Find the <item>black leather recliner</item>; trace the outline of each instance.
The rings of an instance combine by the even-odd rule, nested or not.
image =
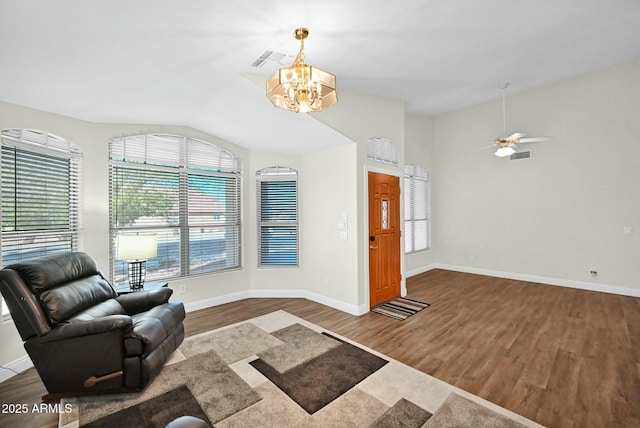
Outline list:
[[[74,252],[49,256],[8,266],[0,271],[0,289],[24,343],[25,348],[47,389],[51,395],[77,395],[140,391],[157,375],[168,358],[183,341],[185,311],[182,302],[168,302],[173,291],[168,288],[118,295],[99,269],[94,259],[86,253]]]

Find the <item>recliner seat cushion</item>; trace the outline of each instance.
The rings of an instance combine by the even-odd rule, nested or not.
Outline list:
[[[159,346],[161,342],[165,340],[177,326],[181,324],[185,316],[184,306],[178,302],[170,302],[155,307],[143,313],[132,315],[133,324],[133,328],[129,336],[125,338],[125,352],[127,356],[138,356],[145,357]]]
[[[88,321],[112,315],[127,315],[125,310],[116,299],[108,299],[81,312],[68,319],[69,322]]]

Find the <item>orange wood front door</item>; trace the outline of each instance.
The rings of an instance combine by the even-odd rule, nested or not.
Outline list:
[[[400,259],[401,255],[400,202],[400,196],[399,177],[369,172],[368,179],[369,229],[369,274],[370,308],[393,298],[401,295],[401,276]]]

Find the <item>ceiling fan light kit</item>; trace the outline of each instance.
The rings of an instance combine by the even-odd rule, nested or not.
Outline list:
[[[337,95],[336,76],[318,68],[305,64],[304,51],[304,40],[309,36],[309,30],[305,28],[298,28],[293,31],[294,37],[300,41],[300,49],[291,66],[282,68],[266,81],[266,94],[275,107],[294,112],[310,113],[323,110],[337,102]]]
[[[510,146],[508,145],[502,145],[496,150],[495,155],[499,157],[506,157],[510,156],[516,152],[516,150]]]

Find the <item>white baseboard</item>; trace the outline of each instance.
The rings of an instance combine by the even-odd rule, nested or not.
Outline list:
[[[430,264],[425,266],[424,266],[405,272],[405,278],[407,278],[426,272],[440,267],[435,264]]]
[[[220,296],[213,297],[198,301],[194,302],[184,303],[185,309],[187,313],[232,302],[245,299],[251,297],[248,289],[243,291]],[[178,294],[177,300],[179,300],[179,296]]]
[[[240,292],[210,298],[185,304],[185,308],[186,312],[190,312],[220,305],[249,298],[305,298],[356,316],[363,315],[369,311],[368,305],[361,305],[359,306],[346,303],[339,300],[306,290],[277,290],[279,289],[260,290],[253,289]]]
[[[7,364],[3,364],[3,368],[0,368],[0,383],[5,381],[17,375],[17,373],[21,373],[33,367],[33,363],[27,355],[22,357]]]
[[[635,297],[640,297],[640,289],[619,286],[613,285],[563,279],[534,275],[516,273],[487,269],[439,263],[435,263],[407,272],[407,277],[413,276],[422,273],[435,269],[441,269],[496,277],[501,278],[511,279],[545,284],[607,293]]]

